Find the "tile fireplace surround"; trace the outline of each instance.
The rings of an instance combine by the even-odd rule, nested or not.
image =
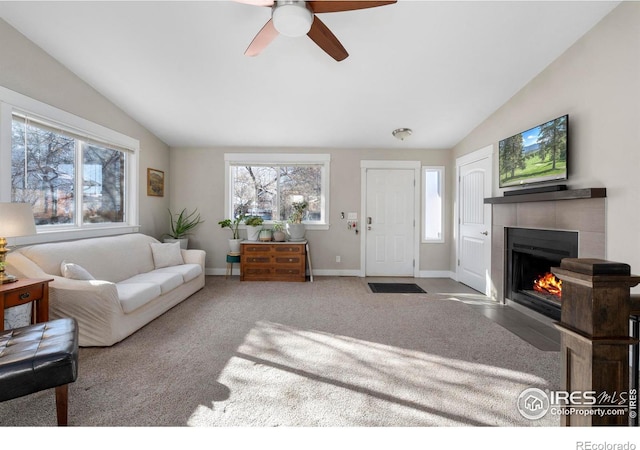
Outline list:
[[[517,198],[512,198],[508,203],[484,201],[492,204],[492,246],[491,277],[493,281],[492,292],[492,297],[504,304],[506,261],[505,249],[506,245],[506,228],[511,227],[573,231],[578,231],[578,258],[596,258],[605,259],[605,198],[588,198],[517,202]]]

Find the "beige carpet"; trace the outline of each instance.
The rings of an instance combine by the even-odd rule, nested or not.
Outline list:
[[[81,348],[78,379],[70,388],[69,424],[75,426],[213,426],[221,427],[258,426],[362,427],[383,426],[556,426],[559,420],[552,417],[533,422],[520,417],[515,401],[522,390],[529,387],[556,389],[559,378],[559,353],[540,351],[448,294],[372,294],[362,278],[317,277],[313,283],[239,282],[237,277],[227,280],[222,277],[208,277],[204,289],[112,348]],[[50,390],[0,404],[0,426],[55,426],[54,392]]]

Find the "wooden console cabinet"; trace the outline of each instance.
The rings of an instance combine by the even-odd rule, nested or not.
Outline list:
[[[245,241],[241,242],[241,281],[283,281],[306,282],[306,241],[298,242],[266,242]]]

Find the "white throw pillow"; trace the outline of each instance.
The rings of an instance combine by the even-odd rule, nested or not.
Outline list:
[[[94,280],[95,278],[85,269],[81,266],[77,264],[64,261],[61,264],[60,270],[63,277],[71,279],[80,280]]]
[[[174,243],[150,243],[155,267],[157,269],[165,267],[180,265],[185,264],[182,256],[179,241]]]

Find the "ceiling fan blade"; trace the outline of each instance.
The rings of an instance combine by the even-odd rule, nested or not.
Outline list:
[[[329,28],[314,15],[314,19],[310,30],[307,34],[314,42],[328,54],[337,61],[341,61],[348,57],[348,53],[332,32],[328,29]]]
[[[397,0],[381,1],[351,0],[352,1],[332,0],[318,0],[314,1],[307,1],[307,3],[314,13],[321,13],[338,12],[356,10],[388,5],[397,3]]]
[[[235,2],[247,4],[255,6],[273,6],[274,2],[274,0],[234,0]]]
[[[247,56],[256,56],[262,52],[279,34],[275,27],[274,27],[272,19],[269,20],[258,33],[254,38],[244,54]]]

